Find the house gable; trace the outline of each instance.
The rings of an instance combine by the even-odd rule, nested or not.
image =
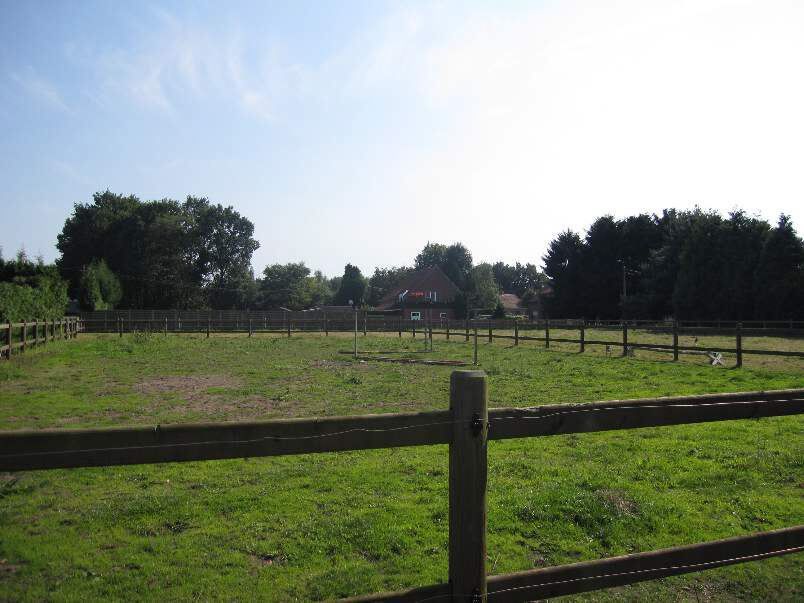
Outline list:
[[[417,271],[404,279],[385,295],[377,307],[384,310],[405,306],[424,304],[451,304],[459,292],[457,287],[439,267],[435,266]]]

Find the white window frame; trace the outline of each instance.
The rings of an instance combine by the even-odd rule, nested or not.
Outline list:
[[[440,315],[439,315],[441,319],[446,319],[447,317],[447,312],[440,312]]]
[[[411,311],[410,315],[410,319],[413,320],[421,320],[421,312],[419,311]]]

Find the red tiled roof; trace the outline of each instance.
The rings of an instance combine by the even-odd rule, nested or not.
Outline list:
[[[400,294],[406,291],[436,291],[439,303],[451,303],[459,291],[458,287],[449,278],[439,266],[433,266],[415,272],[405,278],[385,295],[377,306],[378,309],[389,309],[399,304],[398,299]]]

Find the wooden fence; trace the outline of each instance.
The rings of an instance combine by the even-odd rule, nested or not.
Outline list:
[[[230,423],[178,425],[108,429],[0,431],[0,471],[12,471],[270,456],[439,444],[449,444],[449,582],[397,592],[357,597],[350,601],[526,601],[589,591],[804,551],[804,525],[733,538],[606,559],[488,577],[486,573],[487,505],[486,500],[488,440],[492,440],[651,427],[728,420],[804,414],[804,389],[540,406],[536,407],[488,409],[487,379],[483,371],[456,371],[451,375],[450,410],[411,413]]]
[[[515,346],[522,341],[542,342],[547,349],[553,343],[577,344],[582,353],[588,344],[618,349],[625,356],[636,350],[667,352],[676,361],[681,354],[727,353],[736,355],[736,367],[742,367],[744,355],[757,355],[804,358],[804,351],[773,350],[744,347],[743,337],[768,336],[804,339],[804,328],[788,328],[786,323],[745,326],[741,323],[724,323],[720,326],[697,326],[691,322],[671,321],[627,321],[616,323],[577,319],[524,321],[508,319],[496,320],[440,320],[436,322],[404,320],[392,315],[373,315],[367,312],[308,313],[304,312],[174,311],[125,311],[82,314],[82,329],[91,333],[118,333],[121,337],[125,332],[142,331],[173,333],[205,333],[208,337],[213,333],[228,332],[284,334],[289,337],[294,333],[317,332],[325,334],[348,331],[396,333],[399,337],[408,332],[414,337],[440,335],[447,339],[462,338],[467,342],[479,332],[490,342],[496,340],[511,340]],[[730,337],[734,338],[734,347],[712,346],[705,343],[697,346],[679,345],[681,335]],[[668,343],[638,343],[628,338],[635,333],[665,334]],[[586,332],[591,329],[618,333],[616,339],[589,339]],[[550,330],[577,331],[578,337],[556,337]]]
[[[71,339],[76,337],[81,329],[80,319],[76,317],[65,317],[60,319],[24,321],[17,323],[0,323],[0,328],[3,332],[1,341],[5,340],[4,344],[0,346],[0,357],[10,358],[12,353],[23,352],[28,348],[60,339]]]

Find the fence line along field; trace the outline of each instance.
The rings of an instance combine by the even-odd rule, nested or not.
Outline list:
[[[444,583],[449,576],[449,470],[445,445],[393,449],[121,467],[24,471],[9,463],[3,481],[0,599],[139,598],[144,588],[176,600],[261,598],[274,601],[328,599]],[[696,564],[723,560],[722,550],[754,546],[748,558],[795,547],[799,535],[776,531],[764,548],[743,537],[804,524],[802,418],[793,416],[595,433],[569,433],[571,423],[561,420],[563,436],[502,440],[509,429],[522,430],[540,406],[603,400],[802,388],[804,372],[799,364],[732,370],[691,362],[658,362],[641,358],[590,354],[478,339],[480,365],[488,375],[489,406],[487,574],[495,575],[534,570],[516,580],[572,581],[572,571],[610,571],[627,560],[558,571],[541,568],[736,537]],[[164,434],[175,433],[174,423],[292,419],[299,426],[305,417],[335,417],[410,412],[437,419],[450,409],[449,366],[356,362],[347,355],[351,341],[343,336],[256,334],[252,337],[201,333],[176,336],[142,333],[89,335],[17,355],[0,365],[0,422],[6,443],[45,436],[25,429],[165,425]],[[638,599],[797,600],[804,591],[800,554],[594,592],[595,600]],[[463,338],[437,338],[425,352],[422,339],[369,333],[359,338],[360,350],[382,350],[403,358],[466,359],[469,348]],[[734,397],[730,404],[789,404],[798,395]],[[689,559],[688,549],[672,550],[651,571]],[[494,424],[502,407],[512,425]],[[710,412],[687,401],[683,412]],[[117,462],[95,451],[96,465]],[[29,442],[12,450],[33,452]],[[491,579],[489,593],[502,587]]]
[[[269,333],[322,333],[326,335],[343,331],[403,334],[421,337],[423,333],[466,341],[478,334],[490,341],[533,342],[548,348],[575,349],[581,352],[646,356],[657,359],[695,357],[718,366],[730,362],[740,368],[748,355],[755,366],[770,367],[786,364],[785,359],[791,359],[794,367],[804,358],[804,323],[797,321],[752,321],[744,323],[732,321],[591,321],[576,319],[526,321],[518,319],[439,320],[432,322],[404,320],[392,315],[344,311],[284,311],[219,311],[129,310],[84,312],[81,317],[82,329],[97,333],[142,331],[170,333],[203,332],[208,336],[218,332]]]

